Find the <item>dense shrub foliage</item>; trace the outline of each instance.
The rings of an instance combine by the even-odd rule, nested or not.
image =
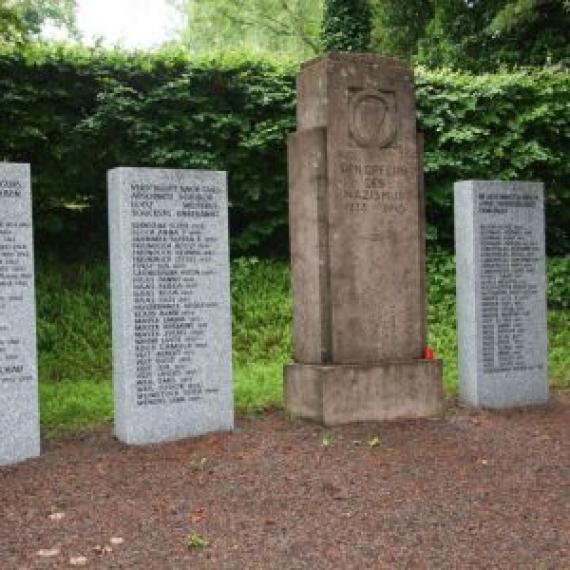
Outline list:
[[[372,11],[368,0],[324,0],[321,36],[321,41],[324,51],[344,51],[363,52],[368,50],[371,42],[372,22]]]
[[[151,166],[229,170],[233,254],[256,253],[284,254],[287,246],[286,135],[295,129],[295,65],[236,56],[190,60],[181,53],[164,52],[153,55],[55,47],[30,46],[24,53],[0,48],[0,159],[33,163],[35,229],[39,247],[66,248],[67,253],[87,249],[104,252],[106,241],[106,170],[116,166]],[[429,237],[450,248],[452,244],[452,182],[467,178],[544,180],[548,191],[547,220],[550,251],[567,252],[570,202],[570,164],[568,160],[570,119],[570,82],[568,73],[542,70],[493,75],[474,76],[417,69],[418,122],[426,137],[425,160]]]
[[[513,73],[473,76],[441,71],[429,72],[419,69],[416,76],[419,123],[425,134],[425,162],[428,219],[438,233],[437,238],[448,244],[452,241],[452,195],[450,191],[453,181],[465,179],[491,179],[544,181],[546,190],[547,226],[548,246],[551,252],[564,253],[570,249],[570,164],[568,157],[570,150],[570,73],[545,70],[525,71]]]

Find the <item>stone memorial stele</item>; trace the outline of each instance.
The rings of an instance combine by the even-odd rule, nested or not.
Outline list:
[[[0,163],[0,464],[9,464],[38,456],[40,452],[40,437],[37,370],[34,276],[30,164]]]
[[[471,405],[488,408],[500,408],[544,404],[548,399],[546,292],[543,189],[542,183],[486,181],[463,181],[455,184],[454,193],[457,301],[458,353],[461,400]]]
[[[116,436],[128,444],[141,444],[171,440],[217,431],[233,429],[234,413],[232,386],[227,193],[226,172],[143,168],[116,168],[108,173],[113,337],[113,366]]]
[[[423,359],[426,342],[426,304],[422,143],[416,131],[414,88],[411,70],[400,62],[370,54],[332,53],[303,65],[297,79],[297,130],[288,140],[290,232],[294,298],[294,363],[285,368],[285,405],[293,415],[314,419],[328,425],[360,421],[437,415],[442,409],[442,362]]]

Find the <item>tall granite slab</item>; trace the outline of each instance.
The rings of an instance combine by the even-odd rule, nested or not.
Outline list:
[[[108,173],[108,188],[111,263],[115,426],[117,437],[128,444],[142,444],[177,439],[209,432],[233,429],[234,415],[231,360],[231,316],[230,312],[227,183],[226,172],[143,168],[117,168]]]
[[[13,463],[40,455],[40,437],[37,372],[34,276],[31,188],[30,164],[0,163],[0,465]]]
[[[303,65],[297,79],[297,130],[288,140],[290,227],[294,299],[294,364],[286,368],[285,379],[286,405],[292,413],[329,423],[437,414],[441,408],[441,362],[422,360],[426,341],[424,214],[422,141],[416,131],[414,88],[411,69],[399,62],[369,54],[332,53]],[[340,418],[326,413],[325,396],[334,383],[334,397],[351,403],[352,411]],[[427,390],[414,391],[418,376],[430,386]],[[405,405],[387,405],[386,392],[394,393],[394,400]],[[360,378],[358,391],[351,387],[355,377]],[[341,369],[346,380],[337,381]],[[355,402],[355,393],[362,394]]]
[[[488,408],[500,408],[544,404],[548,399],[546,294],[543,189],[542,183],[486,181],[464,181],[455,183],[454,194],[457,289],[458,352],[461,400],[471,405]]]

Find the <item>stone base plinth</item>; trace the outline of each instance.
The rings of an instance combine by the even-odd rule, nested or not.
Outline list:
[[[336,365],[292,364],[285,366],[285,404],[288,411],[295,416],[314,420],[329,426],[355,422],[427,417],[435,416],[443,412],[442,363],[436,360],[411,360],[407,361],[393,361],[363,365],[349,364]]]

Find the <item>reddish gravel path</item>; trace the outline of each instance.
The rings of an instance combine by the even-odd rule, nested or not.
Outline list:
[[[159,446],[132,449],[113,440],[108,427],[71,440],[48,442],[41,458],[16,466],[0,468],[0,569],[70,568],[70,557],[86,556],[88,568],[172,569],[177,568],[245,569],[484,568],[569,569],[570,565],[570,395],[558,394],[548,408],[497,414],[451,409],[445,419],[360,425],[326,430],[313,424],[288,421],[279,413],[239,421],[235,434],[216,435]],[[194,531],[208,542],[205,548],[189,551],[185,546],[186,536]],[[110,552],[101,552],[112,536],[125,539]],[[58,548],[59,554],[48,559],[37,555],[37,550]],[[61,511],[66,516],[56,521],[48,515]],[[368,445],[375,436],[381,437],[379,446]]]

